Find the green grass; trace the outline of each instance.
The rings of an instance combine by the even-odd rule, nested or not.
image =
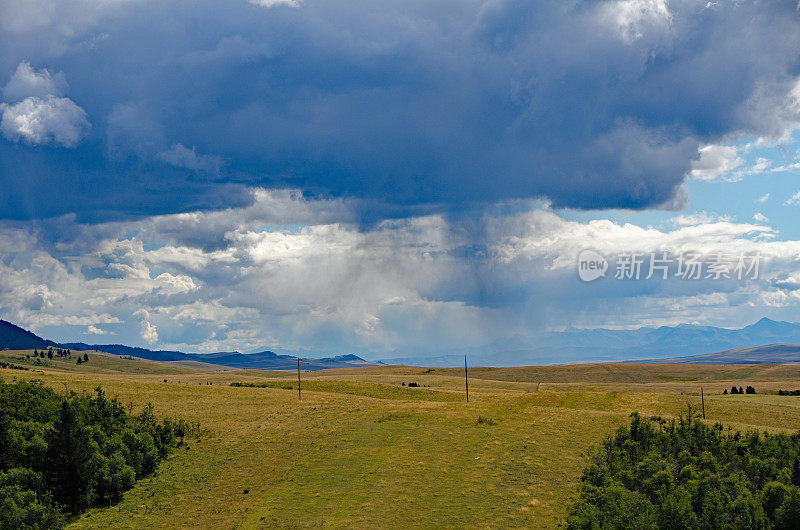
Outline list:
[[[662,375],[657,377],[659,380],[668,381],[679,381],[683,382],[692,381],[698,381],[699,379],[698,377],[680,376]]]
[[[765,392],[782,388],[800,388],[798,368],[768,367],[703,367],[694,375],[685,367],[634,366],[610,367],[603,365],[565,368],[471,369],[470,404],[463,401],[463,372],[456,370],[382,367],[302,373],[302,401],[297,398],[295,374],[283,372],[193,370],[168,364],[93,358],[87,365],[35,367],[36,371],[0,370],[3,379],[40,379],[54,388],[88,391],[100,384],[135,410],[152,401],[156,414],[200,422],[204,432],[200,442],[174,453],[153,475],[139,482],[117,506],[93,509],[71,524],[76,528],[185,527],[228,528],[313,527],[484,527],[553,528],[562,522],[586,461],[582,454],[619,426],[627,423],[630,411],[667,416],[685,415],[688,403],[700,410],[699,386],[703,383],[707,418],[737,428],[776,431],[800,425],[800,401]],[[725,387],[754,382],[758,395],[720,396]],[[431,388],[402,387],[411,379]],[[253,383],[254,387],[230,385],[234,382]]]
[[[80,374],[158,374],[173,375],[194,373],[196,371],[182,366],[168,363],[161,363],[138,359],[124,359],[110,354],[98,352],[73,352],[71,359],[58,357],[54,355],[53,359],[26,357],[32,355],[33,350],[13,350],[9,351],[0,351],[0,361],[10,362],[29,369],[66,372]],[[89,356],[89,362],[82,364],[77,364],[78,355],[82,356],[85,354]]]
[[[314,392],[326,392],[362,396],[381,399],[441,402],[461,402],[465,397],[459,393],[444,391],[431,390],[424,388],[411,388],[386,384],[363,382],[328,380],[307,380],[300,383],[301,395],[303,390]],[[246,382],[232,382],[231,386],[242,388],[269,388],[287,390],[291,390],[296,394],[298,385],[296,381],[278,380],[280,381]]]
[[[470,376],[474,378],[514,381],[562,383],[636,383],[641,384],[669,380],[681,381],[688,377],[692,381],[707,381],[711,382],[734,380],[770,381],[782,378],[800,378],[800,365],[731,365],[653,364],[607,363],[605,364],[515,367],[509,368],[491,368],[479,367],[470,369]],[[463,374],[463,369],[436,369],[436,373],[451,375]]]

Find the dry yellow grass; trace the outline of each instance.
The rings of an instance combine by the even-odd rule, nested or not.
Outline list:
[[[229,528],[318,527],[556,527],[563,519],[585,463],[583,453],[624,422],[631,411],[671,416],[685,412],[688,403],[699,406],[699,385],[716,394],[734,384],[754,384],[758,390],[800,387],[797,367],[702,367],[643,365],[600,365],[471,370],[470,404],[462,402],[463,372],[456,370],[384,367],[302,373],[306,387],[300,402],[295,389],[231,387],[230,382],[278,382],[276,386],[294,386],[296,375],[284,372],[228,371],[132,361],[90,354],[90,363],[79,367],[70,363],[35,368],[39,371],[0,370],[3,380],[36,378],[57,389],[90,390],[98,384],[136,409],[151,401],[159,415],[198,421],[206,431],[201,440],[172,455],[153,476],[143,479],[114,507],[93,509],[71,524],[79,528],[182,527]],[[788,430],[800,428],[800,398],[761,394],[753,396],[706,396],[707,418],[739,429]],[[430,387],[418,389],[399,386],[411,380]]]

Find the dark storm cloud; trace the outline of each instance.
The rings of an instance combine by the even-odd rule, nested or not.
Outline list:
[[[796,2],[705,2],[642,0],[603,2],[494,0],[488,1],[309,1],[296,8],[284,5],[267,8],[242,1],[80,3],[56,2],[51,10],[2,0],[0,30],[0,84],[8,82],[22,61],[62,81],[64,95],[85,111],[92,128],[76,147],[30,144],[10,135],[0,139],[0,217],[25,219],[75,212],[80,219],[93,220],[241,205],[250,200],[250,186],[300,188],[312,195],[354,198],[366,205],[364,215],[379,218],[427,208],[460,209],[463,205],[542,196],[557,206],[581,208],[651,208],[680,202],[679,188],[701,144],[740,134],[778,135],[796,119],[796,103],[789,97],[797,76],[800,28]]]

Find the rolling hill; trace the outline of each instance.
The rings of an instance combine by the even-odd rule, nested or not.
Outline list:
[[[0,348],[15,349],[33,349],[46,348],[50,346],[56,347],[58,345],[51,341],[43,339],[31,332],[4,320],[0,320]]]
[[[151,475],[138,482],[118,502],[96,506],[70,521],[69,529],[202,528],[442,528],[564,528],[569,506],[579,490],[580,478],[594,447],[630,421],[630,414],[671,419],[687,414],[687,404],[700,407],[702,386],[707,422],[724,424],[726,432],[793,432],[800,423],[800,398],[776,394],[781,389],[800,389],[800,366],[648,364],[607,364],[512,368],[478,368],[470,370],[470,401],[466,404],[463,368],[445,369],[387,366],[305,373],[302,377],[302,400],[298,394],[296,375],[286,372],[194,370],[173,362],[127,361],[111,355],[89,353],[90,361],[80,365],[68,360],[14,360],[18,352],[2,353],[30,370],[0,369],[3,380],[39,381],[50,388],[94,395],[97,386],[135,412],[152,406],[159,417],[180,418],[196,426],[199,437],[192,436]],[[756,395],[721,395],[733,385],[755,385]],[[416,381],[422,388],[408,387],[408,381]]]
[[[0,348],[13,349],[45,349],[49,347],[70,349],[76,351],[98,351],[120,356],[130,356],[148,360],[164,362],[193,361],[240,369],[290,370],[297,367],[297,357],[292,355],[281,355],[268,351],[246,354],[235,352],[220,352],[207,354],[189,353],[167,350],[153,350],[116,344],[93,345],[80,342],[58,343],[44,339],[27,330],[4,320],[0,320]],[[301,368],[305,370],[374,366],[381,364],[367,361],[355,355],[340,355],[340,356],[321,358],[301,358]]]
[[[664,359],[655,359],[647,361],[636,361],[636,362],[659,363],[710,364],[791,364],[800,363],[800,345],[779,343],[753,347],[736,348],[720,352],[708,354]]]

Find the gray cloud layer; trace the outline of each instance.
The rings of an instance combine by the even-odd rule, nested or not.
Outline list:
[[[93,341],[99,333],[107,333],[106,341],[198,351],[252,350],[270,347],[326,353],[356,353],[380,357],[449,351],[513,341],[534,341],[540,331],[572,325],[579,327],[660,325],[687,322],[732,325],[748,323],[764,315],[794,319],[800,295],[799,241],[777,241],[772,227],[703,216],[675,218],[673,225],[654,229],[602,220],[579,222],[566,220],[547,209],[482,216],[468,235],[459,224],[436,215],[384,221],[365,231],[341,220],[355,216],[342,201],[311,201],[294,194],[257,191],[250,207],[212,212],[168,215],[131,222],[84,225],[66,219],[0,224],[0,315],[56,339]],[[610,258],[632,252],[761,254],[763,259],[758,280],[614,280],[614,263],[607,277],[588,284],[578,280],[576,258],[582,248],[596,248]]]
[[[366,1],[248,2],[182,1],[65,2],[0,0],[0,80],[6,71],[6,99],[25,87],[23,61],[49,72],[46,82],[65,94],[48,102],[81,123],[69,102],[87,113],[86,126],[66,136],[39,135],[56,143],[22,142],[13,127],[0,144],[0,185],[10,192],[0,197],[0,215],[13,218],[44,217],[72,212],[87,220],[242,205],[251,200],[247,188],[255,186],[300,188],[313,195],[353,198],[361,204],[359,216],[379,219],[410,212],[527,197],[546,197],[556,206],[590,208],[670,206],[681,200],[680,185],[703,144],[739,134],[779,135],[798,118],[794,97],[800,42],[795,1],[717,2],[646,0],[525,2],[520,0]],[[35,111],[49,100],[29,103]]]

